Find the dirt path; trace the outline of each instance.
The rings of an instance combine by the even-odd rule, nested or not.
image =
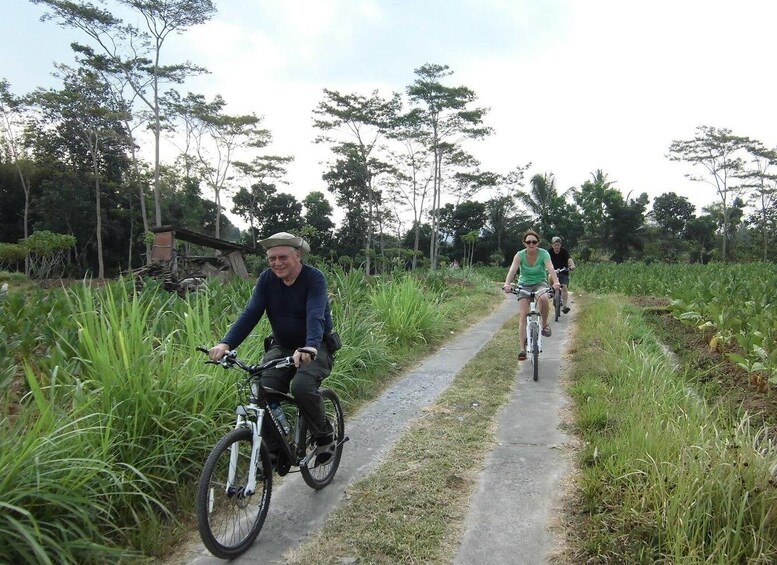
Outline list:
[[[340,469],[333,483],[321,491],[314,491],[306,486],[297,475],[287,476],[280,487],[274,490],[270,509],[264,528],[250,550],[234,562],[243,563],[276,564],[285,562],[284,556],[302,543],[322,527],[328,516],[342,501],[349,485],[375,469],[411,420],[416,417],[449,386],[460,369],[477,353],[516,310],[515,300],[505,299],[504,303],[492,314],[412,369],[375,400],[346,422],[346,433],[351,439],[346,445]],[[541,367],[544,374],[539,383],[531,382],[529,362],[522,364],[515,395],[542,408],[559,387],[558,379],[550,375],[544,377],[545,369],[560,364],[552,348],[564,351],[565,335],[558,329],[558,335],[548,340]],[[498,537],[503,537],[503,523],[482,520],[490,509],[473,503],[468,524],[468,532],[457,562],[470,564],[469,555],[477,544],[477,539],[492,541],[491,532],[484,538],[481,525],[499,529]],[[492,456],[501,458],[488,463],[497,467],[489,471],[505,476],[504,465],[508,464],[523,477],[524,485],[508,489],[511,496],[520,491],[527,492],[526,483],[542,478],[542,492],[534,492],[539,499],[552,486],[548,480],[556,476],[537,463],[533,465],[531,475],[521,471],[521,467],[504,460],[498,448]],[[222,563],[207,552],[201,544],[193,541],[185,552],[168,563],[201,565]],[[548,511],[533,515],[531,523],[525,519],[522,523],[547,533],[545,523],[551,503],[535,500],[530,502],[536,508],[546,506]],[[511,404],[504,410],[500,420],[500,431],[518,425],[511,416],[526,411]],[[493,501],[492,494],[483,491],[502,483],[484,475],[475,501]],[[506,431],[505,445],[528,445],[541,439],[539,435],[530,441],[515,439],[513,431]],[[548,535],[523,532],[528,536],[534,536],[545,541],[534,555],[544,555],[546,545],[551,549],[554,542]],[[554,427],[544,409],[535,415],[524,415],[548,428]],[[546,448],[540,458],[552,455],[555,460],[548,465],[556,467],[555,454],[547,445],[556,440],[543,435]],[[537,386],[533,399],[521,392],[526,380]],[[556,411],[562,403],[554,401],[548,405],[548,411]],[[516,502],[510,512],[522,513],[521,502]],[[485,560],[490,563],[518,563],[514,557],[509,561]],[[507,450],[522,459],[520,450]],[[502,514],[508,509],[500,508],[498,513]]]

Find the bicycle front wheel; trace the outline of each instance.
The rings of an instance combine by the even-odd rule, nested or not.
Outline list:
[[[272,470],[269,452],[263,442],[260,449],[260,461],[257,467],[256,492],[247,492],[253,438],[251,429],[235,429],[225,436],[215,447],[206,461],[198,484],[197,507],[198,530],[205,546],[214,556],[223,559],[233,559],[246,551],[258,536],[266,517],[270,502],[272,486]],[[229,484],[230,465],[234,465],[234,480]]]
[[[334,456],[325,463],[316,466],[313,453],[316,448],[316,441],[303,419],[302,428],[302,435],[305,439],[306,456],[310,458],[307,465],[300,468],[301,474],[307,485],[317,490],[326,486],[332,481],[339,466],[342,454],[344,434],[344,421],[343,412],[338,398],[335,392],[329,389],[325,389],[321,391],[327,421],[332,430],[337,445]]]
[[[537,324],[533,324],[531,328],[531,334],[532,350],[531,350],[533,370],[533,380],[538,381],[539,354],[539,329]]]
[[[553,299],[555,314],[555,321],[558,322],[560,318],[562,306],[562,302],[561,289],[555,291]]]

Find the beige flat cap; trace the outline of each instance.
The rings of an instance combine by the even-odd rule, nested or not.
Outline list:
[[[289,246],[297,249],[301,249],[304,253],[310,253],[310,246],[304,239],[286,232],[279,232],[266,239],[260,240],[259,243],[265,250],[269,250],[271,248],[281,246]]]

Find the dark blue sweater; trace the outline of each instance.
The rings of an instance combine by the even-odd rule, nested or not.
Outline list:
[[[302,270],[293,284],[288,286],[269,269],[262,272],[246,307],[222,341],[234,349],[243,342],[266,312],[275,338],[282,347],[292,349],[307,346],[320,349],[323,335],[332,331],[333,327],[325,277],[321,271],[304,264]]]

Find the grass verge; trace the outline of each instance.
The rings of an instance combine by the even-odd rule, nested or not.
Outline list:
[[[569,391],[575,402],[575,431],[583,442],[570,528],[568,561],[578,563],[773,563],[777,558],[777,492],[774,475],[777,465],[777,451],[765,428],[753,421],[748,413],[734,410],[725,402],[711,402],[691,384],[699,379],[681,363],[679,368],[672,367],[640,310],[621,298],[609,295],[587,297],[587,306],[580,310],[575,339],[571,349],[574,360]]]
[[[475,359],[465,366],[445,393],[427,409],[425,415],[411,424],[376,471],[348,488],[347,502],[331,515],[324,528],[315,538],[298,549],[292,559],[291,563],[450,563],[460,540],[470,497],[477,486],[478,475],[495,441],[494,420],[499,409],[508,401],[515,379],[515,370],[505,368],[501,352],[510,348],[518,326],[514,318],[499,330]]]

